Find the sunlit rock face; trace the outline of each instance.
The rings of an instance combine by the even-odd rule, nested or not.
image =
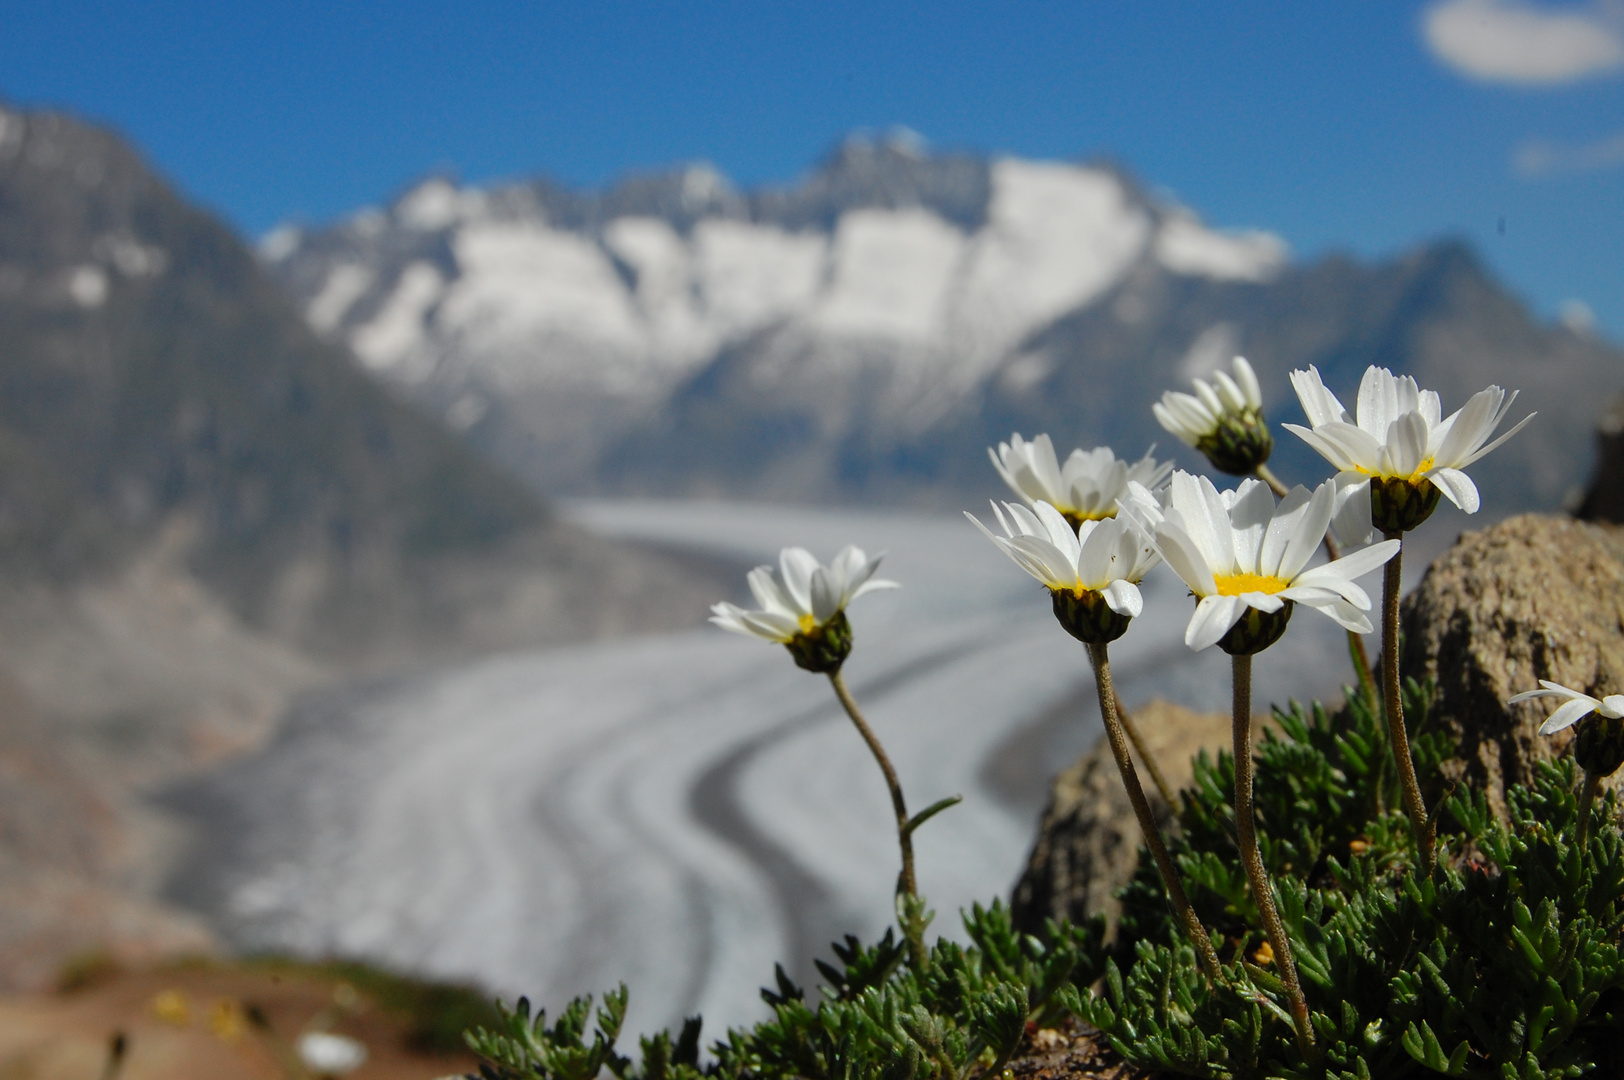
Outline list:
[[[1624,384],[1618,352],[1582,333],[1540,325],[1487,277],[1470,251],[1446,241],[1374,267],[1337,257],[1296,265],[1280,237],[1253,229],[1217,229],[1113,167],[932,153],[908,135],[850,139],[795,186],[743,192],[703,164],[628,179],[597,193],[567,190],[542,180],[478,189],[432,177],[391,203],[318,230],[278,229],[262,241],[262,256],[323,335],[349,343],[363,366],[404,391],[545,490],[752,494],[795,499],[914,499],[985,491],[984,446],[1017,430],[1136,453],[1161,436],[1147,402],[1244,352],[1256,365],[1270,410],[1294,419],[1284,374],[1312,362],[1348,392],[1368,362],[1410,371],[1444,393],[1451,408],[1488,380],[1527,388],[1531,406],[1551,408],[1580,383]],[[1582,426],[1552,425],[1488,466],[1510,482],[1488,496],[1493,509],[1557,505],[1588,455]],[[1278,460],[1288,479],[1316,480],[1323,470],[1290,444]]]

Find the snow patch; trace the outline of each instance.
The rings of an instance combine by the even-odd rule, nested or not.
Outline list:
[[[1224,233],[1209,229],[1192,215],[1180,212],[1170,216],[1164,221],[1156,239],[1155,250],[1157,259],[1166,267],[1176,273],[1222,280],[1264,282],[1274,279],[1287,263],[1288,247],[1278,236],[1259,230]]]
[[[356,330],[351,336],[352,347],[366,366],[375,371],[393,368],[399,372],[404,363],[424,341],[426,315],[439,298],[444,287],[444,279],[438,270],[429,263],[419,260],[408,265],[401,275],[393,292],[373,320]]]
[[[634,216],[615,219],[604,229],[604,245],[630,269],[635,277],[632,296],[659,352],[665,359],[697,359],[716,347],[717,335],[702,319],[695,305],[692,256],[686,243],[669,224],[659,218]]]
[[[423,182],[403,196],[393,209],[396,219],[410,228],[428,232],[443,230],[456,223],[462,217],[463,201],[461,194],[453,184],[444,179],[437,178]]]
[[[546,351],[536,347],[551,338],[568,337],[623,352],[640,352],[646,339],[621,280],[603,250],[585,237],[535,224],[484,224],[467,225],[455,233],[452,247],[462,274],[447,293],[438,315],[442,327],[475,353],[490,351],[512,356],[517,349],[541,358]]]
[[[823,280],[828,247],[823,236],[816,233],[789,233],[777,228],[725,220],[699,222],[693,232],[697,285],[707,319],[723,337],[754,329],[810,305]]]
[[[74,268],[70,273],[67,285],[68,292],[73,301],[82,308],[93,309],[101,307],[107,300],[109,289],[108,275],[99,267],[92,265],[84,265]]]
[[[1091,301],[1116,284],[1147,247],[1152,229],[1149,216],[1130,201],[1127,190],[1115,176],[1103,170],[1057,164],[1002,159],[992,169],[993,193],[986,226],[975,236],[958,320],[967,340],[974,341],[983,364],[995,359],[1024,335]]]
[[[941,336],[947,294],[967,243],[963,233],[936,215],[921,209],[890,210],[851,210],[840,217],[832,249],[832,281],[809,320],[816,328],[838,335],[881,338],[922,343]]]
[[[93,246],[93,251],[100,260],[111,265],[126,277],[135,278],[151,277],[161,273],[168,266],[168,254],[162,247],[144,244],[126,231],[104,235],[98,238]]]
[[[273,229],[262,237],[258,245],[258,251],[261,257],[272,262],[280,262],[294,253],[302,245],[303,233],[299,227],[286,223]]]
[[[309,324],[320,333],[329,333],[338,327],[344,317],[373,284],[375,276],[371,270],[355,263],[341,263],[333,269],[324,282],[319,293],[307,304],[306,315]]]

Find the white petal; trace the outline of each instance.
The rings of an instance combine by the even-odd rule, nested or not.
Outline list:
[[[1538,413],[1530,413],[1513,427],[1487,445],[1473,452],[1461,465],[1463,466],[1472,464],[1497,448],[1517,433],[1535,417]]]
[[[1330,480],[1319,485],[1310,496],[1299,517],[1295,519],[1291,532],[1286,541],[1277,572],[1280,577],[1290,580],[1295,579],[1322,542],[1330,520],[1334,498],[1334,485]]]
[[[1200,600],[1186,630],[1185,640],[1188,647],[1196,651],[1200,651],[1218,642],[1238,621],[1245,607],[1238,597],[1209,595]]]
[[[1327,438],[1320,434],[1319,429],[1311,430],[1298,425],[1288,423],[1281,426],[1299,437],[1331,464],[1340,470],[1349,470],[1360,464],[1347,453],[1341,443]]]
[[[1217,593],[1217,588],[1212,570],[1198,547],[1185,531],[1172,521],[1166,519],[1156,527],[1155,537],[1159,551],[1168,565],[1197,596],[1205,597]]]
[[[1385,438],[1390,426],[1398,414],[1398,393],[1397,380],[1389,370],[1370,365],[1361,380],[1356,403],[1356,423],[1359,428],[1378,438]]]
[[[1346,555],[1339,559],[1305,571],[1295,577],[1294,584],[1317,585],[1329,588],[1331,580],[1350,581],[1363,576],[1389,561],[1400,550],[1401,542],[1395,539],[1382,541]]]
[[[1186,531],[1201,549],[1207,564],[1216,573],[1231,573],[1235,567],[1234,545],[1228,507],[1224,499],[1210,479],[1202,475],[1182,485],[1183,497],[1180,501],[1180,487],[1176,473],[1174,479],[1175,506],[1182,517]]]
[[[1318,369],[1312,365],[1306,370],[1295,370],[1288,376],[1312,428],[1334,422],[1350,422],[1351,418],[1335,395],[1324,385]]]
[[[1279,595],[1255,591],[1238,594],[1237,599],[1241,600],[1245,605],[1269,613],[1276,612],[1284,606],[1284,601]]]
[[[1300,485],[1288,492],[1282,500],[1268,523],[1258,561],[1258,574],[1276,575],[1287,544],[1310,500],[1311,492]]]
[[[828,568],[820,567],[812,573],[810,585],[811,612],[816,623],[821,626],[826,623],[841,609],[844,597],[843,583],[835,580],[835,576]]]
[[[1214,379],[1218,396],[1228,411],[1240,413],[1248,406],[1245,395],[1238,384],[1226,373],[1219,371],[1214,373]]]
[[[1563,704],[1537,729],[1540,735],[1549,735],[1569,727],[1583,717],[1596,709],[1600,703],[1587,696],[1580,696]]]
[[[1319,611],[1347,630],[1361,634],[1371,633],[1373,629],[1371,622],[1362,612],[1340,599],[1336,599],[1326,603],[1303,602],[1308,606]]]
[[[1065,555],[1069,564],[1075,567],[1080,544],[1077,531],[1059,512],[1055,507],[1046,502],[1040,501],[1034,505],[1034,511],[1044,527],[1044,534],[1053,545]]]
[[[811,613],[810,585],[812,574],[820,565],[814,556],[804,548],[793,547],[782,549],[780,556],[780,563],[785,589],[788,597],[800,612]]]
[[[773,575],[771,568],[767,566],[760,566],[747,573],[747,583],[758,604],[765,610],[793,616],[801,613],[793,604]]]
[[[1108,607],[1117,614],[1135,618],[1139,616],[1143,608],[1142,596],[1137,586],[1125,580],[1117,579],[1101,591]]]
[[[1235,356],[1232,365],[1236,380],[1248,405],[1255,409],[1260,409],[1262,404],[1260,387],[1256,375],[1248,361],[1243,356]]]
[[[1401,413],[1389,426],[1385,435],[1385,457],[1382,471],[1388,475],[1406,477],[1413,476],[1420,467],[1425,457],[1427,437],[1426,423],[1418,411]]]
[[[1491,386],[1471,397],[1463,408],[1454,414],[1449,432],[1437,448],[1437,465],[1449,467],[1461,467],[1492,433],[1505,393],[1499,386]]]
[[[1235,567],[1242,572],[1258,572],[1265,534],[1276,511],[1275,499],[1267,486],[1260,483],[1239,492],[1236,502],[1229,511]]]
[[[1608,695],[1602,699],[1599,711],[1606,717],[1615,719],[1624,718],[1624,695]]]
[[[1480,497],[1473,481],[1462,471],[1452,468],[1441,468],[1428,471],[1426,478],[1439,488],[1443,494],[1452,503],[1468,514],[1476,513],[1480,507]]]
[[[851,591],[847,599],[848,603],[858,598],[873,592],[901,588],[900,583],[886,579],[871,578]]]
[[[1369,543],[1374,535],[1369,479],[1357,473],[1341,472],[1334,479],[1336,488],[1331,530],[1339,545],[1348,548]]]

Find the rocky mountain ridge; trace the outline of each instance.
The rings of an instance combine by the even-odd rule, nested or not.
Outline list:
[[[1167,439],[1150,418],[1149,401],[1243,351],[1255,362],[1277,419],[1296,416],[1284,374],[1312,362],[1348,397],[1368,362],[1411,372],[1455,405],[1490,381],[1524,389],[1524,401],[1548,415],[1483,465],[1491,510],[1558,506],[1588,464],[1592,403],[1624,384],[1624,353],[1575,331],[1537,323],[1462,244],[1446,239],[1372,266],[1339,256],[1293,263],[1283,241],[1263,231],[1218,231],[1113,167],[932,153],[907,137],[850,139],[796,186],[741,192],[705,165],[631,178],[600,192],[573,192],[543,179],[479,189],[432,177],[380,208],[321,229],[280,228],[262,242],[262,259],[295,295],[317,332],[350,344],[367,368],[469,435],[472,442],[543,490],[752,495],[788,500],[952,501],[990,492],[983,448],[1017,430],[1132,453]],[[1282,440],[1279,472],[1308,481],[1324,472],[1304,449]]]

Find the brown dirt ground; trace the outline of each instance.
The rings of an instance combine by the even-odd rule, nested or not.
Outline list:
[[[129,1046],[120,1080],[282,1080],[289,1075],[279,1063],[274,1043],[244,1022],[242,1009],[252,1004],[262,1010],[283,1047],[324,1012],[332,1018],[328,1029],[359,1039],[368,1047],[368,1059],[349,1080],[427,1080],[466,1073],[475,1066],[471,1055],[431,1056],[413,1052],[406,1044],[406,1023],[331,978],[201,962],[145,971],[103,973],[78,990],[0,996],[0,1080],[96,1080],[104,1075],[112,1033],[124,1032]],[[160,995],[171,1005],[165,1016]]]

